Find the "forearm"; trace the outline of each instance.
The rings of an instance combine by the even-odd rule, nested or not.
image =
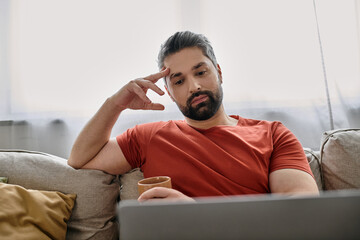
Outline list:
[[[164,105],[157,103],[152,103],[151,101],[146,95],[147,90],[150,89],[161,95],[165,93],[158,87],[155,84],[159,79],[169,74],[169,69],[166,69],[158,73],[150,75],[143,79],[138,79],[131,81],[123,87],[106,101],[94,116],[87,124],[81,132],[75,142],[72,149],[68,162],[69,165],[75,168],[81,168],[97,156],[98,154],[109,141],[112,129],[118,118],[121,112],[125,109],[159,110],[164,110]],[[105,154],[101,160],[108,159],[107,154],[111,156],[111,152]],[[98,166],[97,169],[104,169],[104,166]],[[122,160],[126,161],[124,156]],[[102,163],[97,163],[98,165],[102,165]]]
[[[80,133],[75,142],[72,149],[68,162],[69,165],[75,168],[80,168],[93,159],[100,151],[109,140],[111,133],[112,129],[118,118],[120,114],[123,109],[119,108],[112,100],[112,98],[108,98],[102,106],[92,118],[86,125]]]

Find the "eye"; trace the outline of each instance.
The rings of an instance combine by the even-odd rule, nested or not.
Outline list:
[[[182,79],[179,80],[174,83],[174,85],[178,85],[182,84],[184,80]]]
[[[201,71],[197,73],[197,75],[201,76],[205,74],[207,72],[205,71]]]

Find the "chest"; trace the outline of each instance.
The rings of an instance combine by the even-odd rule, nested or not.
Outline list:
[[[180,131],[170,133],[166,132],[159,132],[151,140],[147,151],[145,163],[143,167],[144,175],[146,176],[166,175],[171,176],[174,182],[184,182],[184,175],[192,186],[201,179],[206,178],[219,188],[226,189],[230,185],[239,186],[252,189],[258,189],[254,191],[266,191],[268,183],[268,171],[272,148],[271,138],[269,138],[267,132],[262,132],[244,133],[237,131],[213,131],[205,133],[193,130],[195,132],[188,133]]]

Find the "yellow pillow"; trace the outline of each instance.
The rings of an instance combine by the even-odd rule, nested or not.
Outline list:
[[[74,204],[76,198],[76,194],[64,194],[60,192],[48,191],[28,190],[20,186],[10,184],[0,183],[0,227],[1,239],[65,239],[67,227],[66,223],[70,217]]]

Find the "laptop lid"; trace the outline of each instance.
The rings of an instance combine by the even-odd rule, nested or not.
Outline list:
[[[263,195],[228,197],[198,198],[196,203],[176,202],[139,203],[135,200],[129,200],[121,201],[118,207],[118,216],[120,223],[120,235],[122,240],[139,239],[270,239],[360,239],[360,191],[335,191],[333,192],[324,192],[319,196],[288,197],[279,195]]]

